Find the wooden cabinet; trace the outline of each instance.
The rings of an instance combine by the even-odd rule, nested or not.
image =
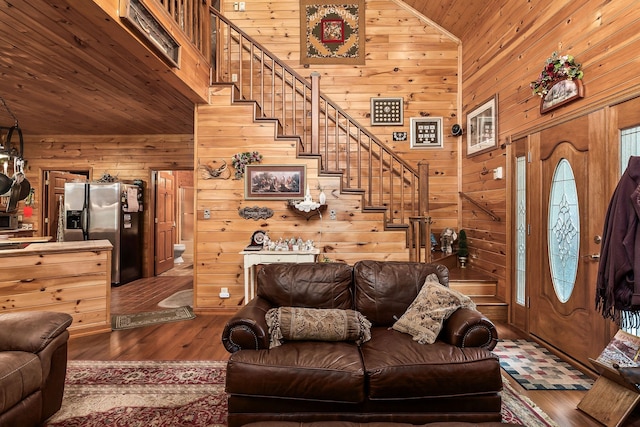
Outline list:
[[[111,256],[112,246],[108,240],[96,240],[94,241],[38,243],[25,242],[17,247],[10,245],[0,245],[0,297],[3,303],[0,307],[0,313],[37,310],[64,312],[73,316],[73,322],[68,331],[73,335],[87,335],[111,330],[110,302],[111,280]],[[2,246],[11,247],[2,250]]]

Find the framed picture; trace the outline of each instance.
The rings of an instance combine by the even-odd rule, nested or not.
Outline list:
[[[584,96],[584,87],[582,81],[575,79],[566,79],[557,82],[551,87],[547,93],[541,100],[540,113],[543,114],[568,103]]]
[[[120,0],[120,18],[142,38],[173,67],[179,68],[180,58],[180,46],[172,35],[140,0]]]
[[[443,148],[443,128],[442,130],[443,121],[442,117],[421,117],[410,119],[411,142],[410,145],[411,148]]]
[[[498,147],[497,110],[497,94],[472,110],[467,116],[467,157],[474,156],[494,149]]]
[[[259,200],[270,199],[283,200],[295,198],[303,198],[305,193],[306,166],[302,165],[247,165],[245,168],[245,199],[250,200]]]
[[[401,126],[404,124],[403,115],[403,98],[371,98],[370,114],[372,126],[380,125],[381,126],[397,125]]]
[[[365,0],[351,0],[347,2],[341,2],[333,0],[300,0],[300,60],[303,65],[332,64],[365,65]]]

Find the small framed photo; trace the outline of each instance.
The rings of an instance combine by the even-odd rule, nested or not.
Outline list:
[[[401,126],[404,124],[403,113],[403,98],[371,98],[370,114],[372,126]]]
[[[407,139],[407,132],[402,131],[400,132],[393,132],[392,135],[392,140],[395,141],[406,141]]]
[[[540,113],[543,114],[575,100],[584,97],[584,87],[582,81],[577,79],[565,79],[555,83],[541,100]]]
[[[283,200],[299,198],[303,198],[305,194],[306,165],[247,165],[245,168],[245,199],[250,200],[263,200],[267,199],[276,200]]]
[[[411,142],[410,148],[443,148],[443,117],[419,117],[419,118],[410,118]]]
[[[471,111],[467,116],[467,157],[474,156],[497,148],[498,144],[497,115],[497,95],[492,97]]]

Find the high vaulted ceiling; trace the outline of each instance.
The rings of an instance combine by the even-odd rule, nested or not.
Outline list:
[[[169,86],[161,79],[169,73],[169,66],[161,65],[142,49],[132,52],[131,46],[126,44],[127,34],[91,1],[59,0],[0,0],[0,96],[11,110],[11,114],[0,104],[0,127],[13,126],[15,116],[24,132],[33,135],[82,134],[188,134],[193,132],[193,100]],[[466,0],[406,0],[407,4],[464,41],[464,32],[487,7],[485,3]],[[119,31],[122,37],[114,37]]]

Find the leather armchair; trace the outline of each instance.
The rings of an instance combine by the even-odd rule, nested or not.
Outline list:
[[[0,427],[9,426],[19,426],[23,427],[38,426],[60,409],[63,395],[67,361],[67,344],[69,336],[67,329],[72,324],[72,317],[64,313],[31,311],[0,314]]]

